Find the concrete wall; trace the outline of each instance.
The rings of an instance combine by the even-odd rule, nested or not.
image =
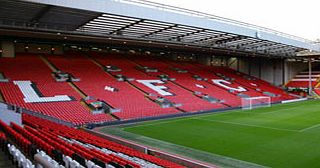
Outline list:
[[[62,54],[64,53],[63,48],[63,47],[59,45],[55,45],[39,44],[31,44],[17,43],[15,46],[16,53],[27,53],[44,54],[58,54],[56,55]]]
[[[15,49],[16,53],[24,53],[25,51],[25,45],[21,43],[17,43],[15,46]]]
[[[277,85],[279,84],[274,80],[275,78],[274,68],[275,66],[275,61],[267,59],[262,59],[261,62],[261,74],[260,78],[264,80],[274,84]],[[281,74],[276,74],[279,75]]]
[[[256,58],[258,57],[243,57],[239,58],[231,57],[229,58],[228,59],[228,67],[255,77],[260,78],[271,83],[275,85],[282,85],[284,80],[283,79],[283,71],[284,71],[282,59]]]
[[[9,110],[8,111],[8,107],[7,104],[1,103],[0,101],[0,119],[4,122],[9,125],[11,121],[12,122],[13,122],[19,125],[22,125],[22,117],[21,113],[16,113],[15,111]]]
[[[51,52],[51,46],[49,45],[31,44],[28,45],[28,51],[27,49],[28,53],[46,54],[50,54]]]
[[[222,57],[217,56],[213,57],[209,56],[205,58],[200,58],[202,59],[197,61],[203,64],[215,66],[227,66],[230,68],[258,78],[260,78],[276,85],[280,85],[283,84],[283,70],[282,59],[270,59],[266,58],[248,57],[243,57],[239,58],[233,57]]]
[[[274,65],[273,77],[274,83],[275,85],[280,86],[284,85],[286,83],[285,80],[285,73],[284,60],[282,59],[277,59],[279,60],[275,60],[273,65]]]
[[[228,63],[229,67],[231,68],[239,71],[259,78],[269,82],[275,85],[284,85],[290,80],[298,73],[304,70],[308,70],[308,63],[300,62],[289,62],[279,58],[279,59],[260,58],[254,57],[249,57],[245,58],[229,58]],[[320,66],[319,65],[320,63],[312,63],[312,67]]]
[[[246,74],[249,74],[250,68],[250,59],[246,58],[240,58],[242,59],[238,59],[238,69],[241,73],[242,72]]]
[[[308,63],[298,62],[291,62],[285,61],[285,72],[286,70],[285,81],[287,82],[292,79],[295,75],[304,70],[307,70],[308,68]]]
[[[217,56],[199,56],[197,59],[198,62],[202,64],[214,66],[226,66],[228,62],[229,57]]]
[[[251,58],[249,63],[251,64],[249,64],[250,68],[249,75],[259,78],[261,77],[261,62],[259,58],[253,58],[255,59]]]
[[[210,60],[210,65],[215,66],[221,66],[222,64],[222,59],[219,57],[212,57]]]
[[[1,44],[1,48],[2,52],[1,56],[4,57],[15,57],[15,50],[14,43],[11,41],[2,41]]]
[[[289,62],[279,58],[279,59],[260,58],[252,57],[248,57],[246,58],[229,58],[228,60],[228,64],[230,68],[234,69],[239,71],[259,78],[269,82],[275,85],[284,85],[290,80],[298,73],[304,70],[308,70],[308,63],[300,62]],[[312,63],[312,67],[318,66],[320,64],[318,63]]]
[[[199,56],[197,61],[202,64],[206,65],[210,65],[210,56]]]
[[[238,58],[234,57],[231,57],[227,59],[227,66],[232,69],[237,70],[238,70]]]
[[[55,54],[59,55],[64,54],[63,46],[59,46],[55,45],[52,47],[54,47],[54,51],[51,52],[54,54]]]

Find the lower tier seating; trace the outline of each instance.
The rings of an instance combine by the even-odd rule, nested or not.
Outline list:
[[[9,82],[0,82],[0,90],[6,102],[12,104],[47,115],[55,117],[62,120],[72,122],[73,124],[80,125],[90,123],[111,121],[113,120],[111,116],[104,114],[93,115],[88,109],[80,103],[81,96],[67,83],[57,82],[54,79],[51,75],[52,72],[46,64],[36,55],[19,55],[15,58],[0,58],[0,72],[4,73],[10,80]],[[59,100],[48,102],[37,101],[42,97],[49,97],[58,96],[60,95],[67,95],[72,99],[69,101],[59,101]],[[17,81],[22,81],[31,83],[27,89],[27,94],[24,95],[21,88],[17,85]],[[36,98],[31,96],[31,91],[35,91],[37,93]],[[35,101],[34,102],[26,101],[26,96],[31,97],[30,99]]]
[[[116,143],[93,135],[84,131],[61,125],[35,117],[28,115],[23,115],[24,128],[21,127],[13,123],[11,125],[12,128],[26,137],[33,143],[47,154],[61,163],[64,160],[56,155],[57,151],[65,157],[68,156],[83,165],[88,164],[88,160],[96,164],[103,162],[105,164],[112,165],[116,167],[120,165],[124,167],[176,167],[174,168],[184,167],[169,161],[160,159],[156,157],[142,153],[133,149]]]
[[[307,71],[304,71],[300,72],[291,79],[286,85],[287,88],[309,88],[309,72]],[[320,71],[312,71],[311,74],[311,81],[312,87],[315,87],[318,83],[320,75]]]
[[[270,94],[272,102],[276,102],[294,98],[279,88],[259,79],[235,71],[225,67],[211,67],[199,64],[181,63],[154,57],[137,55],[116,55],[97,53],[79,53],[75,52],[58,56],[50,55],[17,54],[16,58],[0,58],[0,72],[8,78],[10,82],[0,82],[0,91],[5,101],[18,106],[78,125],[110,122],[118,120],[127,120],[177,114],[187,112],[196,112],[221,109],[229,107],[241,107],[241,97],[269,96]],[[91,108],[86,101],[81,101],[89,96],[96,100],[101,101],[116,111],[97,113],[93,113]],[[57,74],[72,76],[72,79],[64,81],[54,79]],[[167,104],[172,104],[172,106],[161,106],[161,100],[165,100]]]
[[[309,81],[295,81],[292,80],[285,86],[289,88],[289,87],[296,88],[309,88]],[[312,87],[315,87],[318,83],[319,82],[313,81],[311,83]]]
[[[171,114],[179,113],[179,111],[173,108],[165,109],[162,108],[158,105],[148,100],[143,93],[129,85],[128,83],[118,81],[114,78],[103,71],[103,69],[95,64],[90,60],[79,53],[74,55],[72,54],[65,56],[60,57],[54,56],[47,56],[48,60],[58,68],[61,70],[66,71],[73,74],[81,79],[81,81],[75,83],[76,86],[87,95],[95,97],[104,101],[116,108],[121,110],[113,114],[117,116],[122,119],[130,119],[164,115]],[[104,86],[111,86],[115,87],[119,91],[115,92],[106,91]]]
[[[0,120],[0,150],[7,150],[11,154],[14,161],[18,163],[18,167],[30,168],[34,167],[33,162],[28,159],[39,159],[49,167],[57,168],[66,167],[76,167],[80,168],[84,167],[95,168],[154,168],[169,167],[180,168],[184,167],[175,163],[152,156],[119,144],[96,136],[81,130],[65,126],[49,121],[25,114],[23,114],[23,126],[21,126],[12,122],[8,125]]]

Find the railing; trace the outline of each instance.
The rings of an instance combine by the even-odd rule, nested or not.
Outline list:
[[[259,26],[256,25],[243,22],[218,16],[197,11],[173,6],[149,1],[145,0],[112,0],[115,1],[130,4],[138,5],[165,11],[169,11],[171,12],[183,14],[191,16],[201,17],[209,19],[215,20],[226,23],[249,28],[254,29],[258,31],[262,31],[274,34],[292,39],[300,41],[307,43],[310,43],[315,45],[315,42],[311,40],[292,35],[278,31],[272,29]]]

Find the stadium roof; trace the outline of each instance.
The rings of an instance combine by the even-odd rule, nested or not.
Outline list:
[[[129,0],[71,0],[67,1],[51,0],[25,0],[21,1],[11,0],[0,0],[0,29],[13,29],[39,31],[81,35],[102,37],[107,40],[116,39],[124,39],[165,44],[171,44],[212,49],[223,49],[238,52],[242,52],[279,57],[289,57],[296,56],[300,52],[313,51],[320,52],[320,46],[311,41],[269,29],[249,24],[228,19],[190,10],[164,5],[147,1]]]

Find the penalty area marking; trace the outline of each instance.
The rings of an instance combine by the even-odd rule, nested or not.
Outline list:
[[[314,128],[316,128],[320,126],[320,122],[319,124],[316,124],[306,128],[299,130],[299,132],[304,132],[310,130]]]
[[[274,110],[268,112],[262,113],[256,113],[259,114],[269,114],[278,112],[291,110],[299,107],[297,105],[296,107],[286,108],[282,109]]]

